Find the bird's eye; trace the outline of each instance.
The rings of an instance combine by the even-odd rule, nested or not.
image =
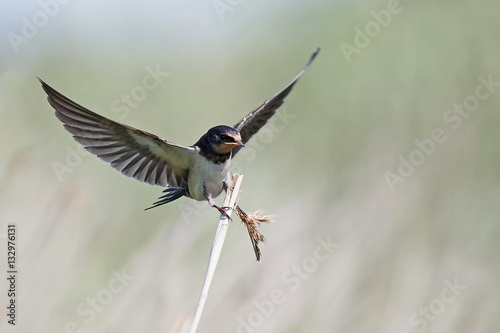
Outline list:
[[[221,140],[229,142],[233,142],[234,140],[234,138],[226,134],[222,134],[219,136]]]

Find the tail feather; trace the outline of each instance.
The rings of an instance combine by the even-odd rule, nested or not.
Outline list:
[[[152,206],[145,209],[146,210],[147,210],[166,204],[175,200],[185,195],[186,194],[186,190],[181,188],[169,187],[162,192],[166,194],[158,198],[158,201],[154,202]]]

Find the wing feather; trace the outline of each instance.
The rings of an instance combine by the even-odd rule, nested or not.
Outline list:
[[[42,87],[48,96],[48,101],[55,110],[56,117],[64,124],[64,128],[73,135],[74,140],[83,145],[85,149],[110,165],[125,175],[143,182],[164,187],[168,185],[181,188],[187,188],[187,181],[188,171],[193,161],[193,155],[198,152],[195,148],[178,145],[151,134],[111,120],[97,114],[81,106],[58,92],[41,80]]]
[[[284,100],[290,92],[295,84],[311,64],[321,49],[319,47],[311,56],[308,62],[299,74],[283,89],[271,98],[267,100],[258,107],[241,119],[234,127],[235,129],[239,131],[242,138],[242,143],[247,143],[253,135],[257,133],[275,113],[278,108],[284,103]],[[232,152],[234,156],[242,147],[235,147]]]

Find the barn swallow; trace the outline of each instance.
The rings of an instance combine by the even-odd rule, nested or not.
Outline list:
[[[149,209],[171,202],[183,196],[200,201],[207,200],[210,205],[226,216],[225,207],[218,207],[213,200],[228,188],[230,180],[229,171],[230,161],[275,113],[296,83],[316,57],[320,49],[318,48],[312,55],[302,71],[283,89],[244,117],[232,127],[223,125],[212,127],[192,146],[182,146],[166,140],[155,135],[106,118],[80,105],[61,94],[40,79],[39,80],[48,97],[48,101],[55,110],[56,117],[64,124],[64,128],[73,135],[73,138],[87,150],[125,175],[146,183],[166,187],[163,194]]]

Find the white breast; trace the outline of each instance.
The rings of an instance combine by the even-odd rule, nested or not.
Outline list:
[[[206,199],[203,193],[203,183],[206,184],[208,192],[215,198],[223,191],[223,181],[227,178],[229,181],[229,174],[230,158],[225,163],[217,164],[207,161],[207,159],[196,153],[194,164],[189,172],[188,181],[189,191],[192,198],[196,200],[202,201]]]

